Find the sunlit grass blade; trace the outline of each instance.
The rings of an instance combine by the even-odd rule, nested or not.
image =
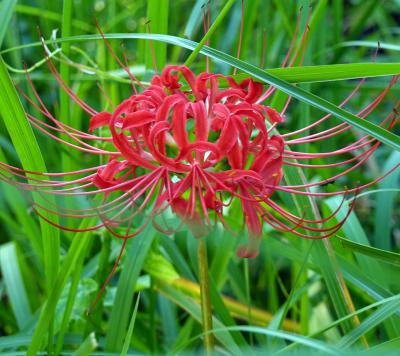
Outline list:
[[[280,68],[265,69],[265,72],[290,83],[324,82],[331,81],[344,80],[373,77],[397,75],[400,74],[400,63],[353,63],[351,64],[342,64],[320,65],[296,67]],[[238,80],[243,79],[249,75],[239,74],[234,77]]]
[[[3,95],[0,95],[0,115],[3,119],[22,164],[23,168],[27,170],[39,172],[47,172],[46,166],[39,147],[31,127],[25,115],[24,110],[5,66],[0,56],[0,91]],[[55,279],[58,270],[60,254],[59,239],[59,230],[41,219],[40,226],[41,224],[44,261],[48,289],[50,289]],[[40,195],[33,194],[34,200],[40,203]],[[50,218],[48,213],[44,211],[41,213],[46,217]]]

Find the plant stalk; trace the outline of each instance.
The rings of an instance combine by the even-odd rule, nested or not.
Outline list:
[[[211,355],[213,351],[214,345],[214,337],[212,333],[209,332],[213,329],[212,322],[212,315],[209,284],[208,266],[207,247],[205,237],[200,237],[202,238],[198,238],[197,250],[198,264],[199,273],[200,295],[202,322],[203,332],[205,333],[204,338],[204,345],[205,351],[207,355]]]

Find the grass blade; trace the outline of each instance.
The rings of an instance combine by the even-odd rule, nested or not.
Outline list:
[[[137,297],[137,298],[130,322],[129,327],[127,332],[121,353],[121,356],[126,356],[128,352],[131,341],[135,323],[140,299],[140,292]]]
[[[18,260],[17,252],[15,243],[12,242],[4,244],[0,246],[0,267],[8,296],[8,298],[11,304],[19,329],[23,329],[31,317],[31,312],[27,293],[24,284]]]
[[[0,5],[0,48],[2,44],[10,21],[14,12],[15,7],[17,3],[17,0],[3,0]]]
[[[30,171],[43,172],[47,171],[41,152],[31,127],[26,118],[25,113],[4,63],[0,56],[0,91],[3,95],[0,95],[0,115],[2,116],[14,146],[22,163],[23,168]],[[42,232],[42,238],[46,279],[47,284],[49,291],[56,277],[59,265],[60,248],[59,243],[59,230],[41,219],[40,223]],[[42,211],[43,216],[52,219],[57,223],[57,219],[53,216],[51,218],[49,213]],[[40,204],[42,198],[37,194],[33,194],[33,199]]]
[[[397,150],[400,150],[400,137],[393,133],[388,131],[377,125],[358,117],[326,100],[301,88],[295,86],[253,65],[240,60],[220,51],[204,45],[203,40],[206,39],[206,35],[200,43],[173,36],[157,34],[105,34],[106,39],[144,39],[160,41],[180,46],[195,51],[195,50],[209,57],[230,65],[239,69],[260,81],[271,85],[291,96],[334,116],[343,121],[355,127]],[[98,35],[83,35],[60,39],[51,42],[60,43],[68,41],[73,41],[75,42],[93,40],[100,40],[103,38]],[[196,52],[193,52],[187,61],[188,65],[194,60]],[[23,46],[24,48],[39,45],[35,43],[28,46]],[[12,50],[15,50],[22,47],[16,47]],[[3,54],[8,51],[2,51]]]
[[[140,235],[132,240],[128,250],[126,258],[118,284],[116,294],[114,305],[111,314],[108,327],[108,331],[106,337],[106,351],[112,351],[119,352],[123,345],[124,337],[128,324],[132,300],[134,292],[134,287],[150,247],[154,238],[154,233],[151,233],[151,225],[149,225]]]

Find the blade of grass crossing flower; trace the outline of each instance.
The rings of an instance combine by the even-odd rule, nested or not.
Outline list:
[[[2,116],[15,148],[22,163],[23,169],[40,172],[46,172],[46,167],[37,142],[31,127],[26,118],[23,108],[4,63],[0,56],[0,91],[2,94],[0,97],[0,115]],[[49,291],[56,277],[59,265],[60,246],[59,245],[59,230],[41,219],[40,224],[42,233],[43,253],[47,287]],[[41,199],[39,195],[33,193],[33,197],[36,202],[40,203]],[[42,214],[46,217],[51,218],[47,212],[43,211]]]
[[[397,150],[400,150],[400,137],[368,121],[362,119],[342,109],[330,102],[320,97],[295,86],[270,74],[255,66],[237,59],[229,55],[209,47],[205,47],[203,43],[201,48],[198,51],[214,59],[224,62],[245,72],[262,82],[270,84],[297,99],[305,102],[325,112],[333,115],[339,119],[367,133],[373,137]],[[137,34],[107,34],[105,38],[122,38],[153,39],[177,45],[193,50],[199,46],[196,42],[176,37],[165,35]],[[75,36],[71,38],[61,39],[55,42],[70,41],[85,41],[91,39],[101,39],[102,36],[90,35],[84,36]]]
[[[18,260],[16,245],[13,241],[0,246],[0,267],[6,291],[14,313],[19,329],[22,330],[32,316],[28,298]]]
[[[380,192],[376,197],[375,220],[374,246],[384,250],[390,250],[392,243],[391,243],[392,215],[394,206],[395,194],[388,192]],[[398,179],[400,175],[400,170],[397,170],[379,182],[379,188],[383,189],[396,188],[398,183]],[[388,170],[400,161],[400,152],[393,152],[384,165],[384,171]]]
[[[353,63],[351,64],[339,64],[323,65],[303,66],[284,68],[275,68],[267,69],[264,71],[290,83],[324,82],[328,81],[343,80],[371,77],[387,76],[400,74],[400,63]],[[242,73],[235,76],[237,80],[244,79],[247,75]]]
[[[160,1],[158,0],[149,0],[147,3],[147,20],[151,22],[149,22],[151,33],[168,34],[169,5],[169,0]],[[165,66],[167,57],[166,47],[166,43],[154,43],[148,42],[148,48],[146,51],[146,55],[145,64],[147,69],[153,69],[154,65],[153,59],[159,71]]]
[[[108,331],[106,337],[105,350],[118,352],[121,350],[128,325],[135,285],[150,247],[155,236],[150,223],[137,238],[128,240],[127,253],[118,284],[114,303],[108,325]]]
[[[43,338],[46,336],[46,333],[51,322],[54,319],[55,309],[64,288],[70,275],[77,266],[77,262],[81,257],[87,253],[87,249],[90,243],[90,238],[89,240],[90,233],[84,233],[74,238],[57,276],[53,287],[43,307],[30,344],[27,353],[28,356],[32,355],[33,356],[37,354],[41,347]],[[91,226],[95,223],[95,219],[84,219],[79,227],[84,228]]]
[[[2,44],[8,27],[15,9],[16,3],[17,5],[17,0],[3,0],[0,4],[0,48]]]
[[[400,63],[351,63],[347,64],[338,64],[289,67],[281,68],[268,68],[263,71],[289,83],[322,82],[363,78],[385,76],[390,76],[400,74]],[[189,49],[193,49],[197,43],[192,41],[188,43],[182,38],[165,35],[162,39],[159,35],[139,34],[105,34],[105,38],[122,39],[151,39],[173,44]],[[66,38],[62,38],[45,42],[49,44],[52,43],[75,42],[95,40],[100,40],[99,35],[83,35]],[[41,43],[37,42],[26,45],[18,46],[0,51],[0,55],[22,49],[41,46]],[[251,73],[240,73],[233,76],[238,82],[250,76],[256,79]],[[122,77],[128,77],[126,72],[122,70],[118,70],[115,74]],[[376,43],[364,42],[374,47]],[[220,82],[221,87],[227,84]],[[224,60],[222,61],[229,64],[229,61]],[[379,47],[384,49],[382,43]]]
[[[134,309],[132,315],[127,332],[125,338],[125,339],[121,353],[121,356],[127,356],[132,337],[135,323],[139,304],[140,298],[140,292],[137,297]]]

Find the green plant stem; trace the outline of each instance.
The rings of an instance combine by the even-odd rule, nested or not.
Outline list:
[[[214,345],[214,336],[209,332],[213,329],[212,322],[212,315],[211,306],[209,285],[208,266],[207,247],[205,238],[203,237],[198,239],[197,249],[198,263],[199,274],[200,294],[201,306],[202,320],[203,332],[205,333],[204,338],[204,346],[206,354],[208,355],[212,354],[213,349]]]
[[[246,302],[248,306],[247,308],[248,320],[248,324],[252,326],[252,310],[251,305],[250,286],[249,267],[249,263],[248,259],[244,259],[244,270],[246,286]],[[250,333],[249,338],[250,336],[250,345],[252,346],[254,345],[253,334],[254,333]]]

